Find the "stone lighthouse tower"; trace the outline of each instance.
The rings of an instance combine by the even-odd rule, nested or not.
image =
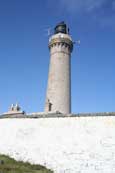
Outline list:
[[[56,26],[54,30],[54,34],[49,38],[49,44],[50,56],[50,60],[49,73],[47,90],[45,106],[45,112],[54,112],[58,111],[65,114],[71,113],[71,54],[73,47],[73,42],[71,37],[69,34],[69,29],[65,23],[63,21]]]

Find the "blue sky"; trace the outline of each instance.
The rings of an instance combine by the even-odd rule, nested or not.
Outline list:
[[[64,21],[68,24],[73,40],[81,39],[81,45],[74,45],[71,64],[72,68],[72,112],[76,113],[85,112],[104,112],[115,111],[115,33],[115,0],[57,0],[4,0],[0,0],[0,113],[6,112],[11,104],[18,102],[26,112],[39,112],[43,111],[44,107],[47,83],[49,61],[48,38],[46,29],[50,27],[53,28],[59,21]]]

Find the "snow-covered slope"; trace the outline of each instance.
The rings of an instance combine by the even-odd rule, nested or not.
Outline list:
[[[90,117],[56,118],[52,118],[30,119],[0,119],[0,153],[9,155],[17,159],[27,161],[44,165],[52,169],[57,173],[115,173],[115,117],[109,116],[103,117]]]

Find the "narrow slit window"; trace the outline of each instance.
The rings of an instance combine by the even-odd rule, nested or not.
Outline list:
[[[49,103],[49,111],[53,110],[52,109],[52,105],[53,104]]]

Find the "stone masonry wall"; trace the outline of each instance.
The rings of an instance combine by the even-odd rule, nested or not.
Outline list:
[[[44,165],[52,169],[57,173],[115,173],[115,116],[94,116],[92,117],[70,117],[50,118],[28,119],[0,119],[0,153],[9,155],[19,160],[28,161],[32,163],[36,163]]]

